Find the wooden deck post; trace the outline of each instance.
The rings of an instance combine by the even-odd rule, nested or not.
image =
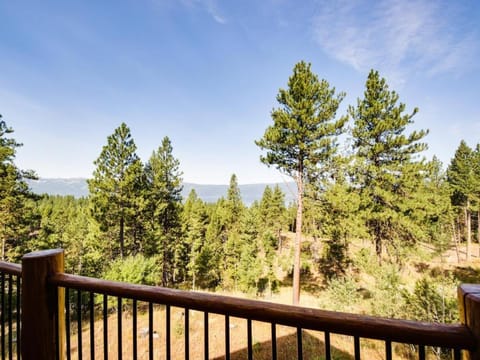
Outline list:
[[[21,352],[23,360],[51,360],[57,358],[57,351],[60,360],[64,359],[64,352],[65,320],[64,309],[65,293],[63,288],[48,285],[47,278],[52,274],[64,271],[64,254],[62,249],[57,249],[34,252],[24,255],[22,259],[22,335]]]
[[[464,358],[471,360],[480,360],[480,285],[470,284],[461,284],[458,289],[458,298],[460,317],[461,322],[467,326],[474,336],[477,344],[476,349],[465,354]]]

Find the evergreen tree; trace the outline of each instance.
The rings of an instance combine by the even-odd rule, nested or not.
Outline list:
[[[471,221],[472,201],[475,197],[477,182],[475,170],[475,155],[471,148],[462,140],[458,147],[452,160],[447,170],[448,181],[453,191],[452,196],[452,201],[453,205],[460,209],[463,214],[465,235],[467,245],[466,250],[466,260],[470,260],[471,250]]]
[[[32,248],[36,250],[57,248],[61,248],[65,249],[65,266],[67,271],[72,273],[84,275],[100,275],[102,271],[103,261],[101,250],[96,241],[91,242],[90,223],[88,213],[88,200],[84,198],[76,199],[72,196],[54,196],[44,195],[37,202],[37,211],[41,218],[39,231],[35,240],[31,241]]]
[[[259,214],[261,221],[262,230],[270,232],[272,236],[276,237],[277,241],[275,248],[281,249],[281,232],[286,226],[286,218],[285,195],[277,184],[273,189],[268,186],[266,186],[259,205]]]
[[[36,221],[33,211],[33,202],[34,196],[31,192],[26,182],[27,179],[36,179],[36,175],[31,171],[24,171],[19,169],[14,162],[16,153],[16,149],[22,145],[12,138],[7,137],[14,131],[5,122],[0,114],[0,223],[1,253],[1,259],[4,260],[16,261],[23,254],[21,249],[25,247],[25,243],[35,226]]]
[[[200,256],[204,270],[202,273],[203,280],[205,287],[214,288],[220,285],[223,281],[225,270],[226,257],[225,252],[225,246],[228,236],[227,223],[226,201],[222,196],[214,205],[210,206],[210,221],[208,224],[206,234],[206,241],[205,245],[202,249]]]
[[[139,239],[136,229],[138,225],[137,218],[139,211],[141,196],[142,164],[136,153],[136,146],[131,136],[130,130],[124,122],[107,139],[107,144],[103,147],[100,155],[94,163],[96,167],[93,174],[93,178],[88,181],[92,209],[91,214],[98,223],[106,244],[104,245],[110,258],[115,258],[118,254],[123,258]]]
[[[208,272],[206,259],[200,255],[205,255],[204,247],[206,240],[206,233],[208,218],[207,210],[204,203],[197,195],[196,191],[192,189],[189,194],[183,208],[182,217],[182,232],[189,250],[189,254],[187,267],[189,277],[192,283],[192,289],[195,290],[198,285],[203,286],[202,275]]]
[[[185,276],[185,271],[188,260],[188,251],[185,244],[181,239],[181,216],[182,202],[181,192],[183,188],[179,161],[172,156],[173,149],[169,138],[165,136],[160,147],[154,152],[145,166],[146,190],[146,209],[150,235],[153,240],[145,251],[149,255],[160,253],[162,261],[162,285],[166,286],[171,283],[181,281]]]
[[[416,191],[422,180],[422,172],[425,168],[423,162],[416,159],[419,153],[427,148],[427,144],[419,142],[428,132],[424,130],[414,131],[408,135],[404,134],[406,127],[413,123],[412,117],[419,111],[415,108],[411,114],[404,114],[405,106],[402,102],[397,104],[399,97],[395,91],[390,91],[384,78],[380,78],[377,71],[371,70],[368,76],[363,99],[358,99],[356,108],[349,106],[349,113],[354,122],[352,131],[357,170],[354,176],[354,183],[360,189],[361,199],[360,208],[364,216],[368,230],[373,238],[378,258],[381,262],[384,241],[388,241],[395,247],[397,242],[414,241],[413,229],[416,223],[412,222],[412,208],[418,205],[419,200],[416,196]]]
[[[335,89],[331,88],[326,80],[319,81],[318,77],[311,71],[310,65],[302,61],[295,65],[293,73],[288,82],[288,89],[280,89],[277,97],[280,107],[273,110],[271,114],[274,124],[267,128],[262,139],[255,142],[268,153],[261,157],[261,161],[269,166],[274,166],[295,180],[297,187],[297,210],[293,286],[293,303],[298,305],[300,293],[300,257],[302,230],[302,223],[304,188],[305,181],[328,174],[330,162],[337,149],[336,138],[342,131],[346,118],[335,120],[336,113],[339,105],[344,97],[343,92],[335,96]]]
[[[241,215],[245,208],[245,207],[242,201],[240,190],[237,179],[236,175],[232,174],[230,178],[229,187],[227,191],[226,206],[227,216],[226,220],[227,222],[227,227],[231,230],[237,230],[239,225]]]
[[[242,291],[246,292],[257,291],[258,289],[259,281],[262,274],[262,263],[259,256],[258,231],[257,220],[258,222],[258,215],[255,207],[252,207],[244,211],[241,221],[241,232],[237,244],[239,255],[237,261],[238,261],[237,270],[235,275],[238,282],[238,288]]]
[[[224,267],[223,284],[224,288],[233,288],[236,290],[239,276],[238,271],[239,262],[242,250],[241,241],[241,222],[245,211],[245,207],[242,201],[236,175],[232,174],[229,187],[227,193],[227,197],[225,203],[225,224],[226,240],[224,244]]]
[[[436,156],[427,164],[427,170],[424,184],[418,189],[423,193],[422,196],[427,200],[422,208],[417,209],[416,215],[424,218],[424,229],[429,240],[435,245],[437,252],[441,255],[450,247],[451,241],[455,235],[453,232],[454,213],[451,201],[451,190],[447,180],[447,176],[442,164]]]

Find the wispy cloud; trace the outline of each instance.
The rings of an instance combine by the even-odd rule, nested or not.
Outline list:
[[[478,31],[474,25],[466,23],[456,2],[447,3],[425,0],[383,0],[376,2],[365,0],[339,0],[335,1],[322,1],[319,5],[319,10],[314,19],[313,26],[315,39],[325,51],[333,57],[362,71],[372,68],[379,68],[401,78],[410,72],[423,71],[430,75],[448,72],[458,74],[474,65],[474,60],[478,53]]]
[[[222,25],[227,23],[227,20],[220,10],[215,0],[180,0],[183,4],[189,7],[200,7],[204,9],[213,19],[213,20]]]

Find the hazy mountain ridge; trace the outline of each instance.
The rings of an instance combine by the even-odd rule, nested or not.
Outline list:
[[[61,195],[71,195],[78,198],[88,196],[88,190],[87,179],[83,178],[41,178],[38,180],[28,182],[33,192],[38,194]],[[206,202],[216,202],[221,196],[225,197],[228,189],[228,185],[212,185],[188,183],[183,183],[182,197],[186,198],[191,190],[194,189],[202,200]],[[276,183],[260,183],[258,184],[245,184],[239,186],[244,203],[248,205],[252,204],[256,200],[260,200],[266,186],[274,187]],[[296,192],[296,185],[292,182],[278,184],[285,195],[286,204],[293,202]]]

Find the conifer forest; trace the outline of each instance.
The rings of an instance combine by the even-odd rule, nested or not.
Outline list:
[[[229,292],[246,296],[273,299],[285,288],[288,293],[288,302],[303,304],[303,295],[313,294],[316,300],[308,306],[394,317],[443,322],[457,321],[456,286],[461,282],[479,280],[474,260],[479,258],[480,228],[480,144],[459,143],[448,165],[423,155],[428,145],[428,129],[419,130],[413,126],[418,109],[401,102],[401,98],[377,71],[371,70],[366,80],[363,96],[348,106],[342,103],[345,94],[314,74],[309,63],[299,62],[295,66],[285,88],[279,90],[271,115],[271,123],[260,138],[252,140],[262,154],[259,161],[285,174],[295,185],[296,202],[287,203],[279,186],[266,186],[261,200],[247,206],[243,203],[236,175],[232,173],[227,193],[215,203],[206,203],[192,190],[187,198],[182,198],[182,165],[175,156],[174,145],[166,135],[148,159],[139,159],[134,138],[127,124],[121,123],[108,138],[94,162],[95,170],[88,181],[89,197],[36,195],[28,188],[27,181],[36,177],[35,171],[19,169],[15,162],[16,149],[21,146],[8,123],[7,113],[0,120],[0,232],[2,260],[17,262],[29,251],[53,248],[64,248],[67,272],[100,278],[199,291]]]

